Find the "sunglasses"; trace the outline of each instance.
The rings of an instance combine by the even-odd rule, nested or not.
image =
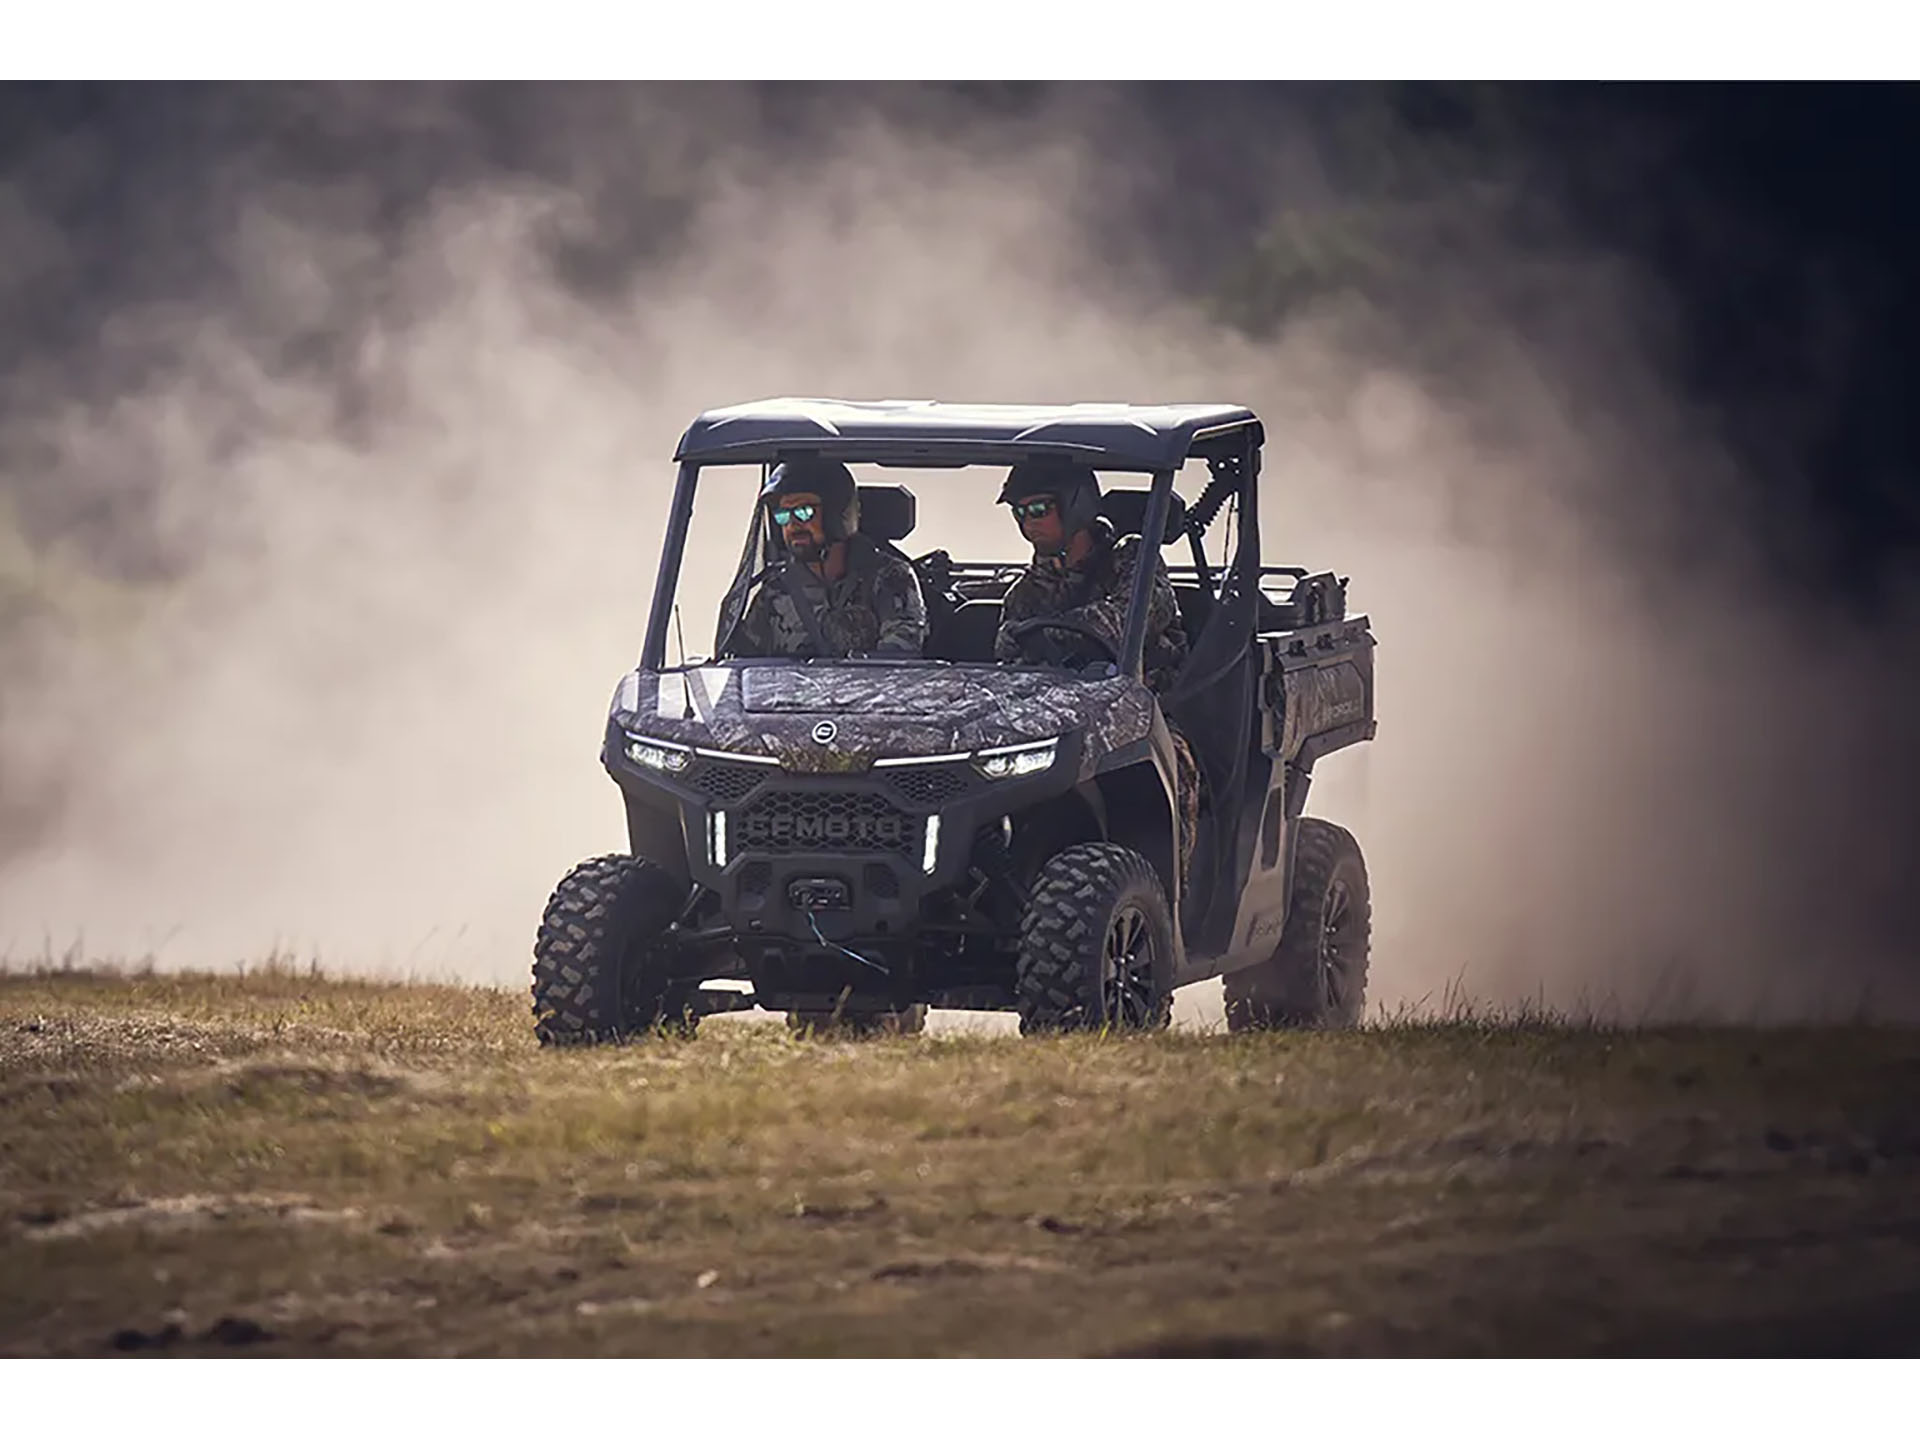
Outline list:
[[[812,504],[802,504],[796,506],[772,509],[771,515],[776,525],[784,528],[791,522],[805,523],[811,521],[818,512],[818,507]]]
[[[1018,520],[1039,519],[1053,512],[1056,502],[1048,497],[1023,503],[1014,503],[1012,508],[1014,514]]]

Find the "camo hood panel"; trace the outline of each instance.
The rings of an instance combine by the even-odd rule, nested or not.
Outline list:
[[[1013,704],[1040,705],[1068,688],[1052,676],[983,670],[969,672],[935,671],[919,675],[859,669],[770,668],[744,669],[740,680],[742,707],[749,715],[845,713],[888,718],[976,720]]]
[[[1144,738],[1151,726],[1155,701],[1143,685],[1127,677],[1087,681],[1045,672],[986,669],[950,671],[814,665],[709,666],[660,676],[636,672],[624,678],[612,704],[612,720],[628,731],[681,743],[777,758],[789,772],[838,773],[865,771],[877,757],[953,754],[1079,732],[1087,736],[1082,765],[1089,766],[1111,751]]]

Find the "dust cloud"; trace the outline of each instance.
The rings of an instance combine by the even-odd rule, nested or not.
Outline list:
[[[618,795],[595,761],[608,694],[639,648],[680,429],[702,408],[780,394],[1027,401],[1216,399],[1253,405],[1271,435],[1263,499],[1267,558],[1338,569],[1379,634],[1379,741],[1323,762],[1309,809],[1354,828],[1370,856],[1375,903],[1374,999],[1388,1010],[1459,987],[1485,1002],[1743,1018],[1920,1013],[1904,939],[1912,710],[1880,677],[1914,665],[1911,630],[1877,635],[1770,590],[1739,542],[1738,479],[1636,340],[1637,281],[1573,247],[1526,257],[1556,296],[1551,334],[1507,324],[1498,277],[1512,257],[1492,233],[1440,305],[1390,312],[1333,296],[1259,341],[1226,327],[1144,266],[1111,179],[1071,113],[962,137],[856,116],[815,145],[782,142],[748,106],[646,90],[588,107],[556,98],[529,161],[425,174],[399,216],[363,188],[241,173],[221,187],[232,213],[190,293],[116,308],[84,349],[22,373],[0,437],[0,647],[0,944],[15,966],[64,951],[226,968],[276,952],[341,970],[519,983],[544,896],[574,860],[624,844]],[[1004,521],[983,495],[978,524],[913,537],[916,547],[1005,551]],[[12,196],[0,240],[58,256],[58,227]],[[338,106],[408,106],[410,126],[459,130],[431,95],[345,93]],[[702,529],[696,571],[730,570],[741,533],[734,518]],[[35,522],[47,495],[98,497],[57,523]],[[1674,563],[1723,506],[1722,544]],[[710,617],[687,615],[688,645],[703,648]]]

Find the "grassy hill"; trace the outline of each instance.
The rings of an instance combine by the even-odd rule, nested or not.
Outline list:
[[[1088,1354],[1913,1352],[1920,1334],[1920,1031],[1879,1029],[1631,1031],[1472,1022],[1244,1038],[1182,1032],[1144,1040],[947,1036],[855,1042],[792,1039],[778,1026],[710,1020],[697,1038],[562,1055],[537,1051],[521,993],[338,980],[281,971],[240,977],[73,973],[0,975],[0,1355],[172,1353]]]

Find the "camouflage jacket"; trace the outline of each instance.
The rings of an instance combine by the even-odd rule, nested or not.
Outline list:
[[[825,584],[808,566],[792,564],[790,571],[795,587],[811,601],[816,625],[835,658],[866,654],[920,655],[927,628],[926,611],[918,580],[910,565],[876,546],[867,536],[855,534],[848,542],[845,573],[839,580]],[[821,654],[786,582],[776,572],[763,580],[736,632],[731,648],[735,655],[817,657]]]
[[[1023,620],[1041,617],[1071,618],[1092,624],[1118,652],[1123,637],[1140,547],[1138,536],[1131,536],[1095,551],[1081,570],[1060,570],[1048,561],[1036,559],[1005,595],[994,657],[1000,661],[1056,659],[1080,663],[1101,657],[1098,648],[1066,631],[1036,630],[1014,641],[1007,633],[1008,627]],[[1150,592],[1144,659],[1145,681],[1157,693],[1164,693],[1187,656],[1188,641],[1165,564],[1155,555],[1155,577]]]

